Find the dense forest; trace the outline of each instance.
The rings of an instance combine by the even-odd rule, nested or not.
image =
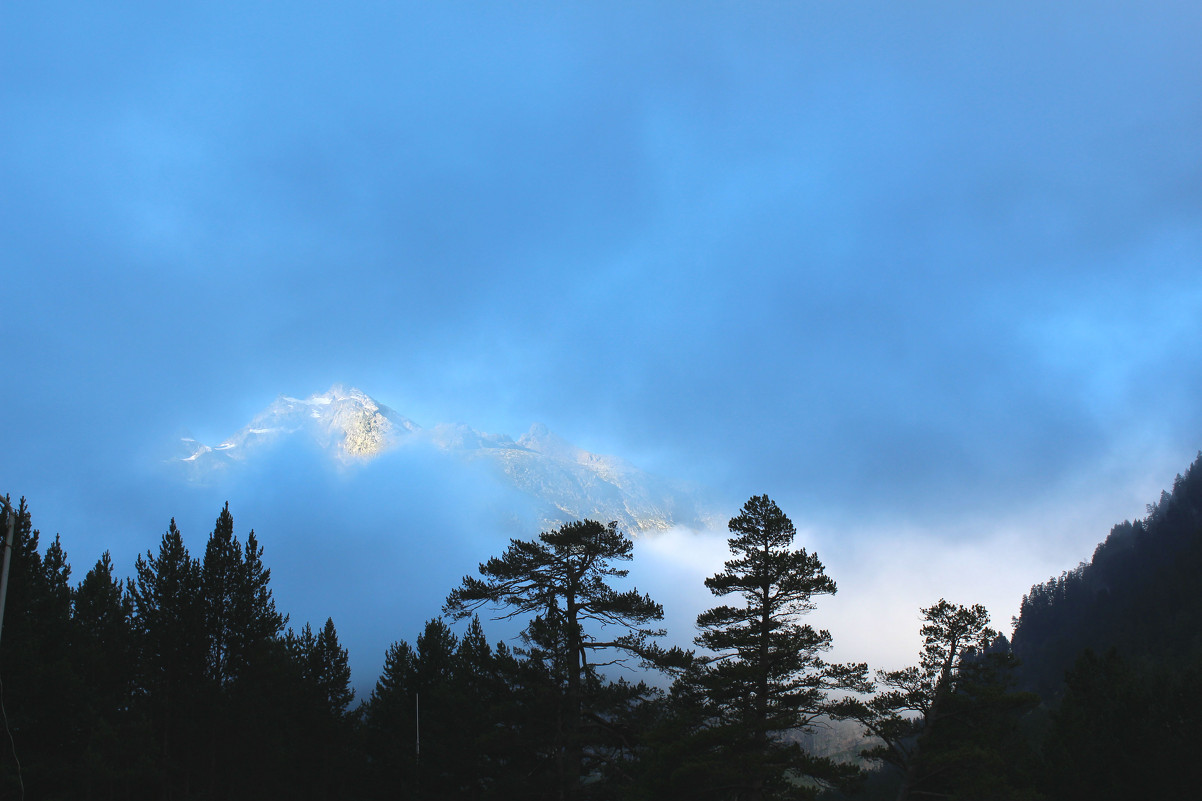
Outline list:
[[[1057,797],[1108,798],[1193,796],[1202,777],[1195,748],[1202,730],[1202,538],[1202,454],[1147,511],[1145,519],[1118,523],[1088,562],[1030,590],[1014,623],[1013,650],[1021,665],[1019,676],[1022,686],[1037,693],[1052,712],[1046,747],[1051,787],[1057,789]]]
[[[157,546],[138,558],[132,578],[118,577],[107,553],[77,582],[59,537],[44,543],[24,500],[3,502],[13,541],[0,647],[0,696],[5,730],[0,743],[0,798],[41,799],[446,799],[722,799],[823,798],[1088,799],[1186,796],[1200,777],[1191,751],[1202,725],[1202,455],[1140,521],[1117,525],[1088,563],[1030,591],[1015,622],[1014,644],[991,628],[985,608],[938,601],[923,611],[923,647],[912,666],[895,672],[828,662],[833,634],[805,624],[805,614],[838,588],[816,555],[794,546],[794,525],[768,496],[752,497],[730,522],[730,560],[705,582],[718,604],[698,615],[694,651],[661,647],[663,607],[644,593],[618,588],[634,546],[616,526],[583,520],[510,545],[447,593],[442,610],[413,640],[393,643],[370,696],[356,700],[335,624],[293,626],[273,601],[270,572],[253,530],[240,541],[227,503],[195,555],[172,520]],[[832,720],[853,721],[864,733],[861,758],[835,761],[801,746]],[[519,640],[489,644],[480,614],[522,621]],[[638,666],[648,681],[613,680],[609,665]]]

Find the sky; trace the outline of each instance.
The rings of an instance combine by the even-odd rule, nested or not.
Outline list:
[[[184,432],[217,443],[282,394],[305,397],[339,383],[357,387],[424,426],[450,421],[516,437],[538,421],[577,445],[704,488],[728,517],[753,493],[775,498],[841,587],[814,615],[834,633],[837,657],[894,668],[917,655],[918,608],[940,599],[987,605],[1004,631],[1027,588],[1087,559],[1114,522],[1139,516],[1202,449],[1202,18],[1193,2],[1042,2],[364,3],[6,3],[0,10],[0,342],[8,389],[0,395],[0,491],[27,497],[43,536],[59,531],[79,579],[106,548],[128,575],[135,555],[154,547],[173,515],[196,553],[226,499],[241,534],[253,527],[265,545],[278,601],[296,624],[333,614],[363,687],[392,639],[412,639],[452,586],[512,536],[466,479],[435,468],[351,480],[280,457],[254,481],[196,493],[165,478],[162,453]],[[700,583],[726,556],[723,532],[677,532],[639,542],[633,575],[665,602],[670,631],[687,644],[694,615],[711,602]]]

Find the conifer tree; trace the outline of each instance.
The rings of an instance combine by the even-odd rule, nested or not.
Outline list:
[[[35,611],[44,624],[56,627],[49,633],[58,641],[65,642],[67,638],[71,609],[71,588],[69,583],[71,568],[61,544],[61,537],[57,534],[42,556],[41,593]]]
[[[473,616],[468,628],[459,639],[452,668],[452,685],[456,690],[454,714],[458,722],[460,779],[456,794],[462,799],[483,799],[496,797],[498,781],[514,762],[507,756],[515,741],[513,720],[517,702],[505,680],[499,661],[488,643],[478,616]]]
[[[402,790],[413,786],[415,774],[415,734],[416,724],[415,693],[417,669],[417,657],[411,646],[403,640],[393,643],[387,650],[381,673],[363,711],[364,734],[371,771],[369,782],[377,798],[396,797]]]
[[[210,681],[219,687],[227,686],[249,667],[259,653],[282,632],[286,620],[276,609],[269,586],[270,572],[262,562],[263,551],[252,529],[243,548],[234,532],[233,519],[227,502],[219,515],[207,544],[201,573],[207,647],[207,670]]]
[[[625,577],[629,571],[612,566],[614,561],[630,561],[634,544],[611,523],[607,526],[593,520],[568,523],[553,531],[541,533],[537,541],[512,540],[505,554],[480,565],[481,579],[469,576],[448,597],[444,610],[459,620],[486,605],[505,610],[499,618],[534,615],[525,632],[528,640],[558,657],[553,663],[562,673],[562,718],[559,769],[560,792],[567,798],[578,795],[585,751],[582,738],[586,683],[591,670],[590,655],[603,650],[617,653],[606,662],[619,661],[627,654],[649,663],[666,663],[684,658],[678,651],[667,654],[649,640],[664,634],[663,630],[648,627],[649,622],[663,620],[662,606],[636,590],[618,593],[608,584],[612,579]],[[617,637],[601,640],[596,630],[585,630],[586,623],[600,629],[614,627],[620,631]]]
[[[201,572],[201,596],[204,612],[204,629],[206,637],[206,671],[209,681],[219,688],[229,684],[235,668],[232,650],[235,637],[234,607],[239,591],[239,575],[241,564],[241,548],[233,529],[233,519],[227,502],[218,517],[206,545]]]
[[[352,796],[355,792],[353,779],[361,772],[352,767],[351,740],[351,721],[347,710],[354,696],[350,683],[351,676],[347,650],[340,645],[332,618],[315,634],[307,622],[298,635],[289,629],[283,640],[295,672],[294,694],[289,712],[293,722],[293,730],[286,733],[298,795],[303,798],[335,799]]]
[[[827,707],[833,717],[858,720],[881,743],[864,754],[892,765],[902,772],[898,800],[935,792],[955,798],[954,775],[964,772],[957,763],[969,763],[971,772],[984,773],[981,751],[961,727],[944,722],[974,718],[973,725],[981,729],[985,723],[1000,723],[1006,711],[1023,707],[1028,696],[1008,693],[1004,674],[1011,662],[1008,645],[994,653],[989,653],[999,634],[988,626],[990,616],[983,605],[961,606],[943,600],[921,611],[925,622],[921,629],[924,643],[919,664],[898,670],[876,672],[876,684],[888,688],[865,701],[849,696]],[[1001,785],[1001,777],[994,777],[995,788]]]
[[[252,529],[248,534],[243,549],[237,579],[238,592],[235,596],[232,609],[233,629],[231,633],[231,649],[239,660],[236,664],[240,667],[254,660],[275,643],[287,623],[287,615],[278,613],[270,586],[271,570],[265,566],[262,558],[264,551]]]
[[[478,714],[477,709],[469,713],[462,704],[461,688],[456,684],[458,639],[440,617],[428,621],[416,640],[416,672],[411,690],[415,697],[415,720],[420,707],[421,751],[417,777],[423,795],[434,797],[458,797],[463,764],[462,750],[467,743],[461,736],[464,714]]]
[[[198,692],[206,667],[206,645],[199,562],[190,556],[173,518],[160,543],[158,554],[139,555],[135,564],[136,580],[131,587],[138,652],[138,683],[158,740],[158,767],[163,797],[172,798],[187,790],[196,774],[191,760],[197,748],[195,722],[198,716]]]
[[[147,731],[130,712],[135,672],[132,622],[133,602],[122,581],[114,576],[111,555],[106,551],[73,592],[73,661],[85,691],[76,715],[85,738],[80,767],[82,793],[91,798],[119,797],[141,782],[135,768],[138,760],[138,749],[149,745],[141,740]]]
[[[799,617],[815,608],[814,596],[836,593],[836,586],[815,554],[791,548],[796,528],[775,503],[765,495],[752,497],[728,526],[734,536],[727,541],[735,558],[726,562],[723,571],[704,580],[715,597],[735,596],[743,603],[713,607],[698,616],[696,644],[713,652],[704,669],[691,674],[706,696],[706,722],[697,739],[714,753],[706,768],[708,789],[722,797],[759,799],[794,793],[793,778],[803,775],[832,782],[845,778],[847,772],[826,761],[813,759],[782,738],[783,733],[810,725],[822,712],[828,689],[862,685],[866,665],[831,666],[821,658],[831,646],[831,633],[798,622]]]
[[[316,637],[310,661],[312,675],[326,709],[332,718],[339,719],[345,716],[355,694],[350,685],[351,675],[348,650],[340,645],[332,618],[329,617]]]

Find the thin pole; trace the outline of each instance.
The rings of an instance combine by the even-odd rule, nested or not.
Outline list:
[[[2,634],[4,614],[12,549],[14,538],[15,517],[10,504],[7,500],[4,505],[5,516],[7,521],[7,533],[5,542],[2,573],[0,577],[0,634]]]
[[[416,731],[415,748],[415,771],[416,775],[415,788],[415,797],[420,800],[421,796],[421,777],[420,754],[420,693],[415,693],[415,727]]]

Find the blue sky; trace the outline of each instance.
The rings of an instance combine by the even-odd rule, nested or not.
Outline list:
[[[42,530],[61,531],[79,577],[106,547],[129,572],[133,553],[153,546],[173,513],[199,549],[219,507],[178,496],[156,476],[160,449],[183,429],[214,442],[238,429],[280,393],[303,396],[340,382],[358,387],[424,425],[451,420],[517,436],[537,420],[580,446],[707,486],[732,515],[751,493],[775,497],[844,586],[832,620],[850,632],[879,617],[916,638],[917,604],[979,589],[1002,622],[1015,611],[1023,589],[1086,558],[1114,521],[1139,514],[1202,447],[1202,64],[1202,19],[1193,3],[935,3],[169,4],[7,3],[0,13],[0,251],[4,274],[0,337],[10,389],[0,398],[0,491],[29,496]],[[285,596],[304,531],[296,500],[277,488],[229,488],[236,521],[264,537]],[[691,547],[663,542],[646,562],[674,571]],[[359,512],[364,545],[384,540],[382,519]],[[364,581],[351,558],[331,578],[335,589]],[[470,525],[431,507],[410,514],[441,526]],[[449,575],[463,574],[489,552],[449,561]],[[395,637],[417,634],[407,619]]]

